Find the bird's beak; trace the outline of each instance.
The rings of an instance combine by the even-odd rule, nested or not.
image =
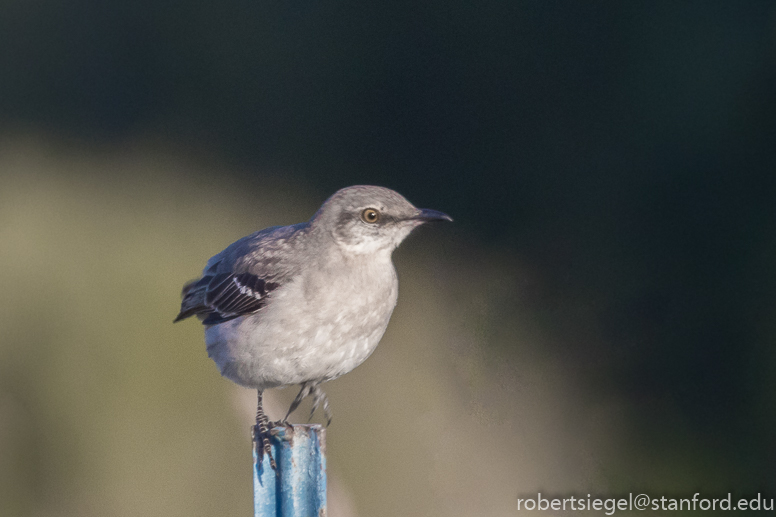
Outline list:
[[[419,209],[418,212],[412,219],[420,221],[423,223],[434,221],[447,221],[452,222],[453,220],[450,216],[442,212],[436,210],[430,209]]]

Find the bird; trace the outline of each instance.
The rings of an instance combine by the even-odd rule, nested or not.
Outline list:
[[[285,226],[269,227],[237,240],[209,259],[201,276],[183,286],[181,307],[174,323],[196,315],[204,326],[207,351],[223,376],[239,385],[257,390],[258,402],[253,437],[260,459],[267,453],[272,468],[276,469],[270,446],[270,429],[282,425],[288,426],[288,418],[305,398],[313,396],[311,418],[320,405],[329,426],[331,420],[328,398],[319,385],[348,373],[366,360],[376,348],[387,327],[398,298],[398,280],[391,254],[416,227],[432,221],[452,221],[451,216],[437,210],[417,208],[397,192],[385,187],[358,185],[341,189],[328,198],[308,222]],[[282,421],[270,422],[263,409],[262,400],[264,390],[300,384],[301,388]]]

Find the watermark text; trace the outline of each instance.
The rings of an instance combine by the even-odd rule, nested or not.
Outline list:
[[[700,493],[696,493],[690,497],[683,498],[671,497],[651,497],[645,494],[630,494],[626,497],[603,497],[587,495],[587,497],[546,497],[539,493],[534,497],[522,497],[517,499],[517,510],[546,511],[550,510],[559,511],[601,511],[608,515],[612,515],[618,511],[647,510],[677,511],[714,510],[774,510],[774,498],[765,497],[758,493],[754,498],[734,498],[730,492],[726,497],[718,498],[702,497]]]

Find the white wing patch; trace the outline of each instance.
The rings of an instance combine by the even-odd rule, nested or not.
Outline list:
[[[263,295],[246,285],[241,284],[235,276],[231,279],[241,294],[252,297],[260,301]]]

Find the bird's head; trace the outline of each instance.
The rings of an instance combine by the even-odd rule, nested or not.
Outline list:
[[[439,211],[428,209],[418,209],[397,192],[383,187],[373,186],[353,186],[339,190],[328,199],[311,220],[311,226],[330,235],[341,247],[354,254],[367,254],[393,250],[419,225],[432,221],[453,221],[449,216]]]

